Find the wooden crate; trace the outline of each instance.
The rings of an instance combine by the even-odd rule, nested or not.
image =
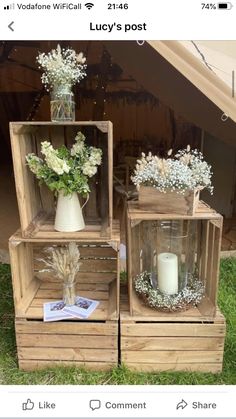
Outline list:
[[[138,202],[129,201],[127,211],[127,238],[128,260],[129,300],[130,314],[135,316],[140,314],[142,318],[144,316],[150,321],[154,321],[157,317],[166,321],[166,318],[181,321],[213,321],[216,313],[216,305],[218,285],[219,268],[221,241],[223,217],[210,208],[201,201],[194,216],[175,214],[160,214],[140,209]],[[193,249],[192,256],[194,262],[198,270],[199,275],[205,286],[205,295],[200,304],[184,312],[172,313],[166,314],[145,306],[141,299],[137,295],[134,289],[134,278],[143,271],[140,258],[141,252],[147,253],[148,243],[145,239],[144,222],[155,222],[160,221],[177,220],[183,220],[184,223],[195,219],[197,223],[196,245]],[[150,228],[148,237],[151,241],[152,228]]]
[[[192,190],[187,191],[183,194],[178,194],[175,192],[169,192],[163,193],[153,187],[141,186],[138,193],[139,201],[139,207],[145,210],[152,211],[159,213],[176,213],[184,215],[194,215],[199,203],[199,190],[191,191]]]
[[[11,263],[15,311],[16,319],[39,320],[43,320],[43,303],[46,302],[60,300],[62,297],[62,284],[50,273],[40,273],[39,271],[45,267],[43,263],[37,260],[42,256],[42,252],[45,247],[49,247],[52,242],[50,239],[42,241],[29,239],[22,239],[20,233],[16,233],[9,241],[9,246]],[[78,244],[81,256],[81,264],[80,271],[77,276],[77,284],[76,286],[77,294],[93,299],[99,300],[100,304],[88,320],[101,321],[119,320],[119,282],[120,278],[119,257],[120,236],[119,231],[119,225],[115,223],[117,227],[113,232],[110,242],[100,238],[90,241],[89,239],[81,241],[73,240]],[[67,243],[66,239],[60,241],[56,241],[57,245]]]
[[[93,242],[89,239],[81,241],[73,240],[78,244],[82,262],[80,271],[78,275],[76,288],[79,295],[100,301],[99,305],[89,318],[85,320],[74,319],[70,321],[64,321],[48,323],[43,322],[43,303],[62,299],[62,284],[50,273],[40,273],[39,270],[44,267],[38,259],[42,256],[42,249],[53,244],[64,244],[69,242],[65,239],[57,241],[22,238],[21,233],[17,232],[9,241],[14,296],[16,336],[19,367],[25,370],[32,370],[59,365],[65,365],[89,368],[95,370],[107,370],[117,365],[118,361],[118,330],[119,308],[119,282],[120,278],[119,257],[120,236],[118,223],[114,222],[111,240],[107,241],[101,238],[98,233],[94,235]]]
[[[127,366],[130,370],[141,372],[176,371],[189,371],[219,373],[222,369],[225,334],[226,330],[225,319],[218,309],[214,321],[193,321],[189,319],[180,320],[176,317],[171,318],[166,314],[159,319],[157,317],[151,320],[144,315],[130,315],[127,295],[121,296],[120,325],[121,335],[120,339],[121,345],[121,362]]]
[[[90,121],[88,122],[69,122],[65,123],[39,122],[14,122],[10,123],[10,130],[11,142],[16,188],[22,234],[23,237],[47,238],[59,238],[64,237],[69,239],[72,237],[87,238],[88,233],[91,237],[95,233],[99,233],[101,237],[110,238],[112,233],[112,210],[113,203],[112,199],[113,165],[113,138],[112,123],[108,121]],[[30,153],[40,154],[41,142],[47,140],[51,141],[54,147],[58,147],[62,145],[71,146],[78,131],[82,131],[85,135],[87,144],[93,146],[99,147],[103,150],[102,164],[98,169],[97,173],[91,180],[90,188],[91,188],[90,198],[83,211],[86,227],[83,231],[74,233],[62,233],[54,231],[55,204],[55,199],[53,193],[44,185],[40,187],[37,180],[26,164],[25,156]]]
[[[83,321],[68,321],[48,323],[39,320],[35,321],[17,318],[15,322],[17,348],[19,368],[27,371],[58,366],[67,366],[82,367],[93,370],[108,370],[116,366],[118,362],[118,320],[114,321],[93,321],[89,320]]]

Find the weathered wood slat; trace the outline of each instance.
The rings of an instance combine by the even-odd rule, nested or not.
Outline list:
[[[116,272],[117,268],[117,260],[115,259],[82,259],[79,273],[80,275],[84,272],[89,272],[93,273],[94,272]],[[39,263],[35,263],[35,270],[39,270],[44,268],[44,264],[37,262]]]
[[[97,272],[86,272],[80,273],[80,271],[77,275],[77,280],[79,284],[87,284],[91,285],[98,284],[100,285],[98,286],[107,285],[116,278],[116,272],[101,272],[103,273]],[[52,284],[58,284],[61,282],[54,276],[50,274],[46,273],[35,272],[35,277],[39,279],[43,287],[45,283]]]
[[[122,359],[124,363],[128,362],[133,362],[146,363],[148,359],[150,363],[204,363],[221,363],[223,359],[223,351],[189,351],[181,350],[177,351],[173,350],[165,351],[128,351],[122,350]]]
[[[92,349],[88,348],[84,349],[76,348],[64,348],[62,344],[61,348],[37,348],[33,347],[29,348],[18,347],[18,358],[26,360],[30,359],[35,360],[56,360],[61,361],[65,360],[76,361],[90,361],[97,362],[95,361],[111,362],[115,362],[117,359],[117,351],[113,350],[105,349]]]
[[[84,349],[89,348],[93,349],[96,344],[96,349],[117,349],[118,343],[113,336],[99,336],[93,335],[89,336],[85,335],[68,335],[59,334],[61,335],[53,334],[54,335],[46,334],[17,334],[17,343],[18,347],[32,347],[59,348],[82,348]]]
[[[104,371],[108,371],[117,366],[117,360],[113,362],[92,362],[84,361],[86,362],[76,361],[64,361],[66,360],[61,361],[51,360],[52,361],[39,360],[35,361],[29,360],[19,360],[19,367],[21,370],[28,371],[32,371],[44,369],[48,368],[63,367],[65,367],[86,368],[86,370]]]
[[[108,310],[108,302],[106,301],[102,301],[93,313],[90,315],[89,320],[104,320],[104,321],[109,319]],[[26,311],[25,313],[25,317],[29,319],[43,319],[43,309],[42,305],[38,307],[37,304],[36,300],[33,300],[32,303]],[[42,304],[43,302],[47,302],[49,301],[43,300],[42,299]],[[20,317],[21,319],[22,315],[21,315],[17,317],[19,318]],[[36,305],[35,307],[34,305],[34,301]]]
[[[57,290],[48,290],[38,289],[38,290],[35,296],[34,301],[37,300],[37,304],[39,307],[41,303],[40,300],[48,300],[48,301],[52,299],[54,300],[62,298],[63,290],[62,291],[62,286],[61,289]],[[76,289],[80,296],[86,297],[88,298],[107,301],[109,299],[109,295],[108,292],[102,291],[86,291],[88,290],[83,291],[79,289],[79,287],[76,288]]]
[[[132,219],[137,220],[161,220],[176,219],[174,220],[181,219],[218,219],[222,217],[214,210],[201,201],[198,206],[194,215],[186,215],[175,213],[177,214],[169,213],[158,213],[151,211],[143,210],[136,201],[129,201],[128,204],[129,214]]]
[[[131,371],[140,372],[158,372],[167,371],[172,372],[183,371],[187,372],[216,373],[220,373],[222,370],[222,363],[193,363],[195,364],[189,363],[154,363],[156,364],[148,363],[136,363],[130,362],[125,364]]]
[[[117,256],[117,252],[113,249],[107,244],[102,245],[99,245],[95,243],[90,245],[91,244],[83,244],[78,243],[78,245],[81,261],[85,258],[89,260],[91,259],[98,258],[110,260],[111,258],[116,260]],[[46,256],[45,248],[49,247],[50,246],[46,243],[47,244],[43,245],[34,246],[34,255],[35,259],[42,258]]]
[[[121,334],[124,336],[140,336],[147,337],[145,336],[153,337],[157,336],[168,337],[172,336],[179,337],[224,337],[225,333],[225,324],[188,324],[190,323],[182,324],[177,323],[172,324],[148,323],[144,323],[126,324],[125,321],[121,323]]]
[[[146,186],[141,186],[138,193],[139,197],[139,208],[149,211],[154,211],[157,213],[165,214],[166,213],[176,213],[184,215],[195,215],[198,206],[199,200],[199,191],[190,191],[192,190],[187,191],[183,194],[179,194],[172,192],[163,193],[159,191],[155,188]]]
[[[141,337],[123,337],[121,344],[121,350],[143,351],[164,350],[168,351],[171,350],[187,350],[191,351],[193,350],[206,351],[223,350],[223,346],[224,348],[222,337],[218,338],[205,338],[181,337],[180,339],[176,339],[176,337],[166,337],[164,340],[163,337],[156,337],[152,338],[148,337],[145,338]]]
[[[81,322],[59,322],[45,323],[41,321],[35,321],[17,320],[15,324],[16,332],[19,334],[44,334],[48,335],[52,334],[61,335],[80,335],[111,336],[116,336],[118,333],[118,322],[107,323]]]
[[[95,283],[81,283],[77,284],[76,288],[81,291],[108,291],[109,289],[109,285],[106,283],[102,283],[100,284],[95,282]],[[62,288],[61,280],[60,282],[59,280],[56,282],[52,282],[54,283],[48,282],[42,282],[40,285],[40,290],[61,290]]]

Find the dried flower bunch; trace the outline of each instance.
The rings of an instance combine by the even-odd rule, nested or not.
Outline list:
[[[172,159],[172,150],[168,150],[168,157],[165,159],[155,156],[150,152],[146,156],[143,152],[141,158],[137,162],[134,174],[131,178],[138,190],[141,185],[146,186],[151,186],[164,193],[168,191],[175,191],[178,193],[184,193],[188,190],[192,190],[196,189],[200,190],[207,188],[212,195],[213,189],[211,182],[212,175],[211,166],[205,161],[201,152],[195,149],[192,151],[189,146],[185,149],[179,150]]]
[[[203,297],[204,293],[204,286],[202,282],[197,278],[193,276],[190,284],[177,294],[171,295],[166,295],[161,292],[158,288],[154,288],[151,284],[151,273],[145,271],[138,275],[137,276],[135,282],[135,289],[138,295],[144,298],[145,301],[148,306],[158,309],[162,311],[172,312],[177,311],[183,311],[191,306],[195,306],[200,302]]]
[[[49,247],[44,250],[48,256],[44,259],[39,259],[39,261],[43,262],[46,267],[47,268],[40,271],[41,272],[50,272],[54,274],[54,276],[62,280],[64,289],[64,300],[65,304],[69,305],[73,305],[75,302],[75,292],[74,285],[75,287],[76,274],[79,272],[81,264],[80,259],[80,253],[78,247],[75,242],[71,242],[67,245],[58,247],[58,246]]]
[[[58,193],[59,191],[63,191],[64,195],[69,195],[76,191],[84,197],[89,194],[90,190],[88,182],[90,178],[94,176],[97,172],[97,167],[102,163],[102,150],[98,148],[85,145],[85,136],[80,132],[78,132],[75,138],[75,142],[70,150],[63,146],[55,150],[49,141],[45,141],[41,143],[41,153],[43,157],[42,159],[33,153],[31,153],[26,156],[26,160],[30,169],[41,183],[45,183],[51,191]]]
[[[60,85],[65,85],[71,87],[82,80],[86,75],[86,59],[81,51],[78,55],[73,49],[67,48],[61,48],[59,44],[56,49],[54,49],[48,53],[41,53],[35,58],[39,64],[39,68],[44,71],[41,78],[43,84],[44,84],[48,91]]]

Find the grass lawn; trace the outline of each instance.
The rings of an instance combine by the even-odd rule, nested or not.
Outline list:
[[[31,373],[19,371],[17,365],[14,326],[14,316],[11,283],[10,269],[8,265],[0,265],[0,384],[76,384],[236,384],[236,259],[226,259],[221,261],[221,267],[219,299],[218,303],[227,320],[227,335],[225,347],[224,365],[223,372],[219,374],[193,373],[133,373],[123,366],[106,373],[102,372],[90,372],[83,369],[57,367],[57,368]]]

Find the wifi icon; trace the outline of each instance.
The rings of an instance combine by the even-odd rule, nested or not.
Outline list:
[[[86,2],[85,7],[90,10],[94,5],[93,3],[87,3]]]

